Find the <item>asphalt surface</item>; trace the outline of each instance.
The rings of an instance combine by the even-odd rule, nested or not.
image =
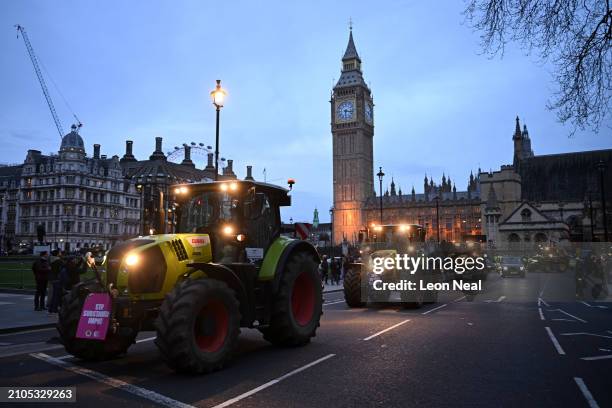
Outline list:
[[[407,311],[393,304],[351,309],[344,303],[342,293],[325,294],[324,314],[317,336],[310,345],[299,348],[276,348],[268,344],[256,330],[243,329],[235,358],[225,370],[202,376],[176,375],[159,360],[152,332],[141,333],[125,357],[103,363],[84,363],[66,355],[51,329],[0,335],[0,386],[77,386],[77,405],[92,407],[152,406],[313,407],[464,407],[518,406],[537,407],[604,407],[612,405],[612,303],[570,301],[563,295],[573,284],[572,276],[557,274],[528,274],[526,278],[503,278],[490,274],[485,291],[469,303],[461,292],[442,292],[438,303]]]

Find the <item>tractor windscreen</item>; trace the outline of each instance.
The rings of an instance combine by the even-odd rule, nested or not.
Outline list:
[[[177,221],[176,232],[185,233],[201,233],[208,232],[223,224],[236,221],[240,213],[239,205],[239,201],[234,198],[225,192],[209,191],[195,195],[181,204],[176,210]]]

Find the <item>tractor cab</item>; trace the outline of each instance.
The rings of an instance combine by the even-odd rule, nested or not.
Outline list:
[[[422,226],[415,224],[391,224],[381,225],[373,224],[361,232],[363,239],[363,246],[371,252],[378,250],[389,249],[394,249],[404,252],[414,250],[414,247],[421,243],[425,242],[425,230]]]
[[[291,198],[288,194],[289,190],[270,184],[252,181],[237,181],[233,180],[179,185],[175,187],[171,215],[172,233],[203,234],[208,235],[212,249],[212,261],[221,263],[242,262],[248,261],[246,247],[252,250],[248,252],[258,258],[281,233],[280,207],[291,205]]]

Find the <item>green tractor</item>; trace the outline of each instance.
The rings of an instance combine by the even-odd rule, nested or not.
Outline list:
[[[322,312],[322,289],[318,273],[319,255],[309,242],[281,237],[280,207],[291,205],[289,190],[274,185],[251,181],[219,181],[176,186],[168,218],[177,233],[139,237],[116,245],[107,254],[103,264],[104,270],[96,280],[81,283],[65,296],[59,317],[58,328],[62,341],[68,353],[85,360],[106,360],[125,353],[140,331],[154,330],[158,333],[155,341],[163,358],[171,368],[179,372],[204,373],[219,369],[231,358],[241,327],[258,329],[267,341],[280,346],[299,346],[308,343],[316,334]],[[108,297],[110,305],[106,315],[88,311],[88,316],[108,316],[108,327],[97,340],[80,334],[80,325],[86,314],[84,306],[88,297],[96,294]]]
[[[378,258],[395,258],[397,254],[407,254],[413,257],[423,254],[425,249],[425,230],[422,226],[415,224],[398,224],[378,225],[374,224],[359,234],[364,239],[360,248],[361,260],[348,265],[343,284],[344,295],[347,305],[352,308],[365,306],[368,302],[375,303],[389,303],[393,292],[386,290],[375,290],[374,282],[378,280],[382,282],[399,282],[403,280],[407,281],[431,283],[441,282],[442,278],[439,271],[418,272],[414,274],[392,269],[376,275],[373,271],[373,259]],[[438,292],[434,290],[423,291],[419,290],[409,291],[404,290],[399,291],[400,301],[405,308],[420,308],[423,304],[437,302]]]

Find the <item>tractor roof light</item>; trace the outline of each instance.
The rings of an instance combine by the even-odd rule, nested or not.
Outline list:
[[[228,189],[228,185],[226,183],[222,183],[220,186],[220,190],[224,192],[226,192]]]
[[[225,225],[222,230],[225,235],[229,236],[234,234],[234,230],[233,226],[229,225]]]
[[[410,230],[410,226],[405,224],[401,224],[399,230],[400,228],[400,232],[408,232]]]
[[[238,183],[236,182],[231,182],[229,185],[230,190],[233,191],[237,191],[238,189]]]

